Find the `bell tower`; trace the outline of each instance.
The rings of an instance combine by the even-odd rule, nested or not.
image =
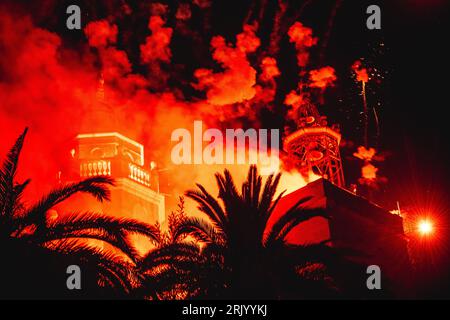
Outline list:
[[[75,146],[71,151],[72,160],[71,165],[71,172],[67,178],[72,181],[95,176],[109,176],[115,179],[115,186],[111,188],[111,202],[100,203],[91,197],[84,195],[78,195],[65,202],[63,212],[95,212],[119,218],[127,218],[150,224],[158,223],[162,226],[165,222],[165,198],[159,191],[158,174],[153,161],[145,165],[144,146],[124,135],[116,131],[119,118],[114,114],[115,109],[106,102],[102,78],[97,92],[94,112],[86,117],[82,127],[83,132],[77,135],[75,139]],[[145,252],[149,247],[148,242],[137,236],[134,240],[138,250]]]
[[[76,160],[78,162],[80,177],[84,178],[101,175],[111,176],[115,179],[116,185],[112,191],[112,200],[109,206],[108,210],[117,215],[136,219],[147,223],[164,222],[165,218],[164,203],[164,198],[158,191],[156,172],[149,165],[148,169],[144,167],[144,147],[140,144],[116,132],[110,133],[102,133],[80,134],[76,138],[78,142],[78,150]]]

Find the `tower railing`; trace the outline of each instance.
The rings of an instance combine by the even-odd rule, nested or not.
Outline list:
[[[123,159],[111,158],[103,159],[87,159],[79,160],[80,176],[84,178],[98,176],[113,176],[116,178],[127,178],[145,186],[151,187],[151,173],[140,166],[130,161],[127,161]]]
[[[339,186],[345,188],[345,184],[339,147],[341,136],[337,128],[328,126],[325,117],[317,118],[310,116],[301,119],[300,127],[294,132],[285,137],[284,142],[284,149],[288,154],[291,162],[298,168],[305,168]]]

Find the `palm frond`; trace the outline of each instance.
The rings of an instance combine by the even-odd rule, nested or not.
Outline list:
[[[220,232],[217,231],[212,224],[205,220],[200,218],[191,217],[187,217],[180,222],[180,223],[175,230],[173,237],[174,239],[178,239],[183,236],[189,235],[198,241],[208,243],[212,243],[222,241],[223,237]]]
[[[267,179],[260,197],[258,211],[259,216],[258,217],[259,232],[258,233],[263,240],[265,230],[269,219],[274,209],[283,195],[284,195],[285,191],[281,192],[275,200],[273,200],[275,194],[280,180],[281,174],[277,174],[275,177],[272,173]]]
[[[142,286],[139,290],[142,296],[151,296],[158,299],[173,299],[174,296],[181,296],[185,298],[200,288],[197,280],[199,277],[198,273],[201,272],[200,267],[203,263],[203,257],[197,244],[189,243],[174,243],[149,252],[145,258],[137,265],[137,270],[144,275],[145,279]]]
[[[258,175],[258,173],[256,165],[251,165],[248,174],[246,181],[242,184],[242,198],[244,202],[248,203],[251,207],[255,208],[259,208],[259,197],[261,189],[262,183],[262,177]]]
[[[23,132],[18,138],[13,146],[9,151],[3,163],[3,165],[0,169],[0,217],[7,216],[11,216],[13,213],[13,207],[15,202],[14,181],[18,165],[20,153],[22,149],[24,141],[28,128],[26,128]]]
[[[276,202],[281,198],[285,191],[280,194],[274,202],[273,201],[281,176],[281,174],[277,174],[276,176],[270,175],[267,179],[263,191],[261,195],[260,204],[260,211],[265,213],[265,220],[267,220],[275,207]]]
[[[200,192],[195,190],[190,190],[185,193],[186,196],[198,203],[198,209],[203,212],[208,216],[218,229],[224,230],[227,226],[228,220],[222,208],[215,198],[209,194],[203,186],[199,184],[196,185],[200,190]]]
[[[156,250],[150,253],[143,261],[139,270],[145,273],[146,279],[141,291],[147,292],[147,296],[156,296],[160,299],[174,299],[200,297],[211,297],[216,295],[220,296],[221,292],[224,288],[223,269],[221,260],[215,259],[213,255],[207,254],[194,243],[176,243]]]
[[[51,191],[33,206],[27,210],[21,220],[21,228],[31,224],[34,224],[38,226],[43,225],[45,221],[46,212],[56,205],[69,198],[77,193],[86,193],[92,195],[99,201],[106,201],[110,200],[110,192],[109,187],[115,185],[114,181],[111,177],[103,176],[97,176],[95,177],[88,178],[76,183],[71,183]]]
[[[109,217],[90,212],[82,214],[77,213],[68,215],[52,223],[48,224],[44,227],[37,228],[33,234],[21,236],[30,242],[40,243],[67,238],[82,238],[99,240],[110,244],[123,252],[127,255],[134,261],[138,260],[140,257],[129,238],[129,234],[139,234],[147,237],[154,242],[159,241],[159,231],[156,227],[149,225],[130,219]]]
[[[30,237],[29,241],[36,244],[42,244],[44,245],[50,242],[57,241],[62,241],[68,239],[78,239],[83,241],[90,240],[96,240],[102,243],[106,243],[114,247],[116,250],[121,252],[127,256],[130,260],[134,262],[139,261],[140,256],[133,244],[126,235],[121,233],[121,232],[113,234],[104,230],[93,229],[91,230],[83,230],[68,232],[59,232],[61,233],[52,232],[44,239],[37,239]]]
[[[8,203],[3,207],[5,214],[2,218],[0,215],[0,235],[11,236],[16,230],[16,226],[15,224],[17,216],[23,213],[26,208],[21,200],[26,186],[30,183],[29,179],[22,183],[16,184],[13,189],[6,198]]]
[[[72,241],[62,241],[55,245],[52,245],[51,249],[58,252],[69,255],[72,258],[77,259],[85,263],[97,272],[98,282],[99,284],[123,291],[123,293],[129,293],[132,289],[133,283],[139,279],[139,275],[135,274],[131,265],[125,261],[119,256],[109,251],[99,249],[76,241]]]
[[[215,174],[216,181],[219,188],[219,195],[218,197],[222,200],[227,217],[228,221],[232,221],[234,219],[233,215],[238,212],[241,207],[243,202],[240,195],[237,190],[236,186],[229,170],[225,169],[223,175],[219,173]]]
[[[200,252],[198,245],[190,243],[175,243],[151,251],[147,254],[137,266],[139,270],[147,270],[152,269],[158,267],[162,265],[172,265],[176,261],[187,259],[195,260],[199,256]]]

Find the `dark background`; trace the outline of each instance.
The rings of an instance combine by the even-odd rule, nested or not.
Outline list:
[[[420,211],[430,212],[438,221],[439,244],[434,248],[425,248],[426,267],[421,276],[430,281],[425,285],[429,297],[450,297],[449,262],[449,195],[449,160],[448,107],[449,41],[449,18],[448,3],[432,1],[420,1],[419,5],[408,8],[398,5],[392,7],[393,16],[390,20],[392,31],[386,34],[392,45],[392,60],[396,70],[394,74],[392,96],[395,105],[386,118],[389,122],[385,132],[386,147],[395,151],[387,169],[390,176],[390,190],[404,203],[408,203]]]

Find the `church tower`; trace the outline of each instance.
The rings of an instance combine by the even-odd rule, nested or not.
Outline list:
[[[71,173],[67,179],[73,181],[95,176],[108,176],[114,178],[115,186],[111,188],[111,202],[100,203],[88,195],[77,195],[65,203],[62,212],[82,212],[86,211],[99,213],[115,217],[132,219],[149,224],[158,223],[162,226],[165,222],[165,198],[159,191],[158,176],[157,171],[153,162],[145,164],[144,146],[117,131],[119,118],[115,115],[115,109],[107,103],[105,96],[104,81],[100,79],[96,97],[95,107],[93,112],[87,116],[82,126],[82,132],[76,136],[75,146],[71,152],[72,160]],[[147,240],[136,236],[135,243],[138,250],[145,252],[150,247]]]

